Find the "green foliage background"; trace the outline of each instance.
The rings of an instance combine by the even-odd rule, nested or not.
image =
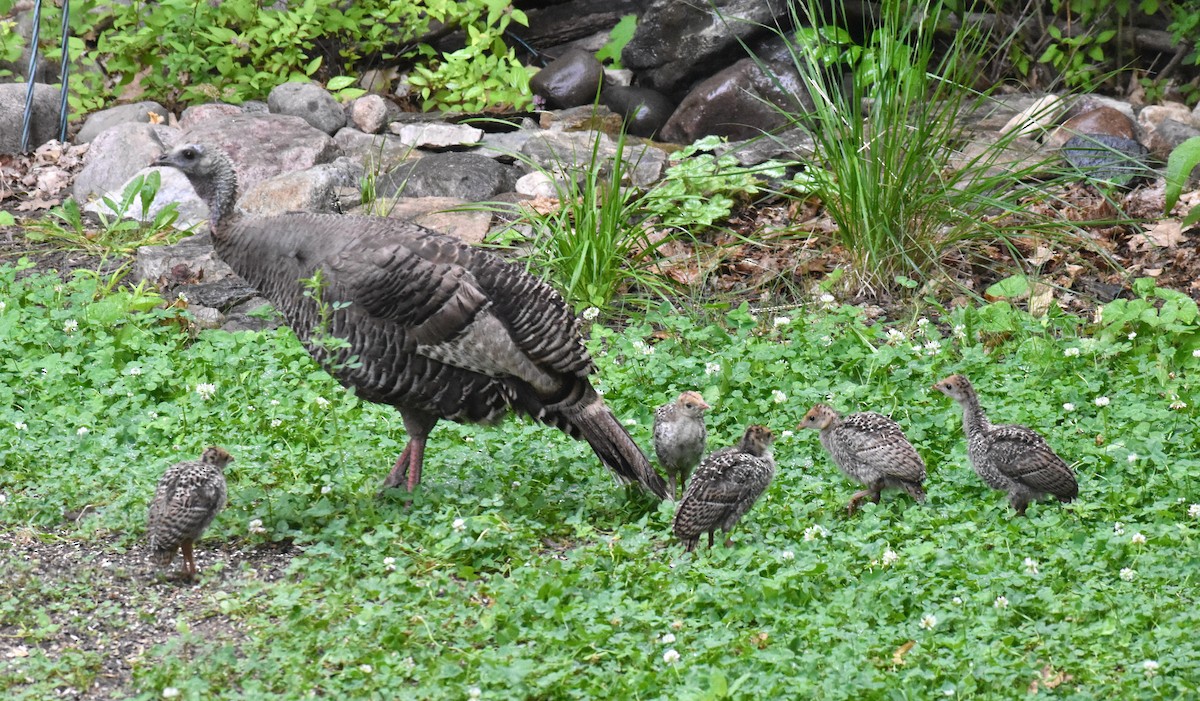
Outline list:
[[[190,334],[141,292],[105,290],[94,275],[21,277],[11,265],[0,269],[0,532],[105,540],[117,548],[138,548],[146,504],[162,468],[217,441],[238,456],[230,471],[230,503],[199,547],[203,552],[291,538],[301,549],[281,581],[264,582],[251,571],[201,574],[211,595],[177,622],[178,635],[147,650],[135,664],[136,699],[158,699],[169,686],[188,699],[321,695],[362,698],[464,698],[476,687],[483,698],[1028,698],[1030,683],[1069,674],[1041,693],[1064,698],[1184,698],[1200,688],[1197,591],[1200,521],[1188,511],[1200,494],[1195,375],[1200,363],[1197,306],[1185,297],[1139,282],[1140,297],[1107,306],[1096,324],[1056,313],[1038,320],[1005,303],[944,312],[941,319],[884,326],[830,300],[771,317],[736,309],[704,321],[664,310],[621,330],[591,327],[599,386],[640,444],[649,444],[652,407],[685,388],[700,388],[711,403],[711,447],[731,443],[749,420],[765,422],[778,432],[779,477],[734,534],[739,546],[684,555],[668,530],[673,505],[622,495],[587,447],[554,431],[515,419],[495,428],[442,424],[433,435],[423,488],[406,508],[401,497],[373,496],[404,439],[397,414],[344,393],[312,363],[289,332]],[[958,409],[928,386],[956,370],[972,376],[994,421],[1031,424],[1077,469],[1082,497],[1072,505],[1034,504],[1027,519],[1013,518],[1002,495],[984,488],[967,465]],[[79,562],[77,580],[45,582],[0,547],[8,595],[0,598],[0,629],[31,648],[29,658],[0,659],[0,690],[13,699],[44,698],[62,683],[85,687],[103,667],[96,655],[55,653],[38,645],[106,610]],[[854,487],[835,470],[812,433],[785,434],[814,401],[893,414],[930,465],[926,506],[892,494],[848,520],[844,506]],[[62,531],[62,511],[87,504],[96,515]],[[200,633],[212,616],[230,623],[233,637]],[[151,612],[162,588],[131,581]]]

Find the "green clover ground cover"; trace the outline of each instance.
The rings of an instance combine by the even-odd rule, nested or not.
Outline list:
[[[133,670],[134,698],[230,699],[235,698],[794,698],[835,699],[1026,698],[1033,684],[1054,698],[1183,698],[1200,687],[1200,479],[1195,384],[1200,342],[1195,303],[1142,283],[1142,298],[1110,304],[1099,323],[1056,314],[1037,320],[1002,302],[887,327],[864,322],[858,309],[829,302],[774,318],[734,310],[714,323],[657,312],[619,332],[597,325],[590,332],[605,397],[639,442],[649,446],[652,407],[686,388],[700,388],[710,403],[710,448],[733,442],[747,421],[765,422],[777,432],[778,477],[733,535],[738,546],[686,555],[670,536],[671,506],[617,489],[590,450],[554,431],[515,418],[496,428],[442,424],[432,439],[422,489],[406,509],[401,495],[376,498],[375,491],[405,439],[396,411],[359,402],[317,368],[288,332],[189,335],[149,294],[108,291],[94,278],[22,277],[0,266],[0,561],[8,535],[61,528],[63,511],[90,505],[96,515],[78,522],[71,539],[111,539],[113,548],[139,548],[147,502],[164,467],[215,442],[231,449],[230,501],[197,550],[291,538],[301,549],[283,580],[228,577],[222,590],[202,569],[198,587],[214,590],[176,623],[178,636],[150,641]],[[968,467],[958,407],[928,387],[952,371],[971,376],[993,421],[1025,423],[1041,431],[1079,474],[1081,499],[1032,505],[1027,519],[1013,518],[1003,494],[987,490]],[[817,401],[893,414],[929,464],[927,505],[891,493],[850,519],[844,513],[854,486],[838,473],[811,432],[790,433],[806,409]],[[0,660],[0,690],[7,699],[46,698],[64,684],[86,687],[103,662],[94,654],[54,652],[47,643],[65,615],[105,612],[105,602],[85,588],[30,581],[0,599],[0,647],[23,643],[31,654]],[[237,634],[204,636],[196,624],[215,617],[236,623]]]

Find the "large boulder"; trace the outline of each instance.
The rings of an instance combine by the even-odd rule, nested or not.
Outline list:
[[[271,113],[300,117],[317,129],[331,136],[347,124],[347,116],[344,109],[330,93],[320,86],[313,83],[303,82],[283,83],[270,91],[268,98],[268,105]]]
[[[21,140],[28,87],[27,83],[0,83],[0,154],[14,154],[21,152]],[[58,139],[60,124],[60,94],[59,89],[50,85],[38,83],[34,85],[33,102],[28,147],[29,152],[49,141]]]

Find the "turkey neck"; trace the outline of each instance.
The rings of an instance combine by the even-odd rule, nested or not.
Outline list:
[[[221,158],[216,172],[211,179],[201,181],[198,185],[193,183],[201,200],[208,204],[210,212],[210,227],[216,237],[220,238],[219,232],[233,224],[236,218],[237,178],[231,163],[226,158]]]
[[[991,425],[980,405],[977,394],[972,389],[962,401],[964,432],[968,438],[986,432]]]

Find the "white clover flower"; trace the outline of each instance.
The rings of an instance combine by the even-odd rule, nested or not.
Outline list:
[[[939,354],[941,347],[941,343],[935,339],[926,342],[923,347],[928,355],[933,356]]]
[[[1127,461],[1130,463],[1135,463],[1138,459],[1138,455],[1135,453],[1130,453],[1127,457]]]
[[[958,605],[962,605],[963,601],[961,597],[957,596],[956,596],[951,599],[953,604]]]
[[[78,328],[78,321],[74,319],[68,319],[63,326],[63,331],[68,334],[75,332]]]
[[[824,304],[829,305],[833,304],[836,300],[833,294],[825,293],[820,296],[819,301]]]
[[[1156,660],[1147,660],[1143,661],[1142,665],[1144,672],[1147,677],[1154,677],[1158,672],[1160,665]]]
[[[786,560],[794,560],[794,552],[790,550],[785,550],[780,553],[781,559]]]
[[[274,419],[270,421],[270,427],[275,428],[279,428],[282,424],[282,420],[278,419]]]
[[[1189,517],[1195,519],[1200,518],[1200,503],[1194,503],[1189,506],[1187,513]]]
[[[1124,581],[1129,582],[1133,581],[1136,576],[1136,572],[1132,568],[1126,567],[1119,570],[1119,578]]]
[[[889,548],[883,553],[882,560],[883,567],[889,566],[899,561],[899,555],[893,550]]]
[[[663,655],[663,660],[667,665],[672,665],[679,661],[681,655],[674,649],[667,649]]]
[[[28,428],[26,423],[19,420],[13,423],[15,429],[19,431],[23,431]]]
[[[362,673],[366,674],[370,674],[374,671],[372,665],[368,664],[360,664],[358,668]]]
[[[394,557],[388,556],[383,558],[384,567],[386,571],[395,571],[396,567],[395,563],[396,561]]]
[[[1095,399],[1094,402],[1097,407],[1104,407],[1109,405],[1110,401],[1107,396],[1100,396]]]
[[[936,626],[938,622],[936,615],[930,614],[925,614],[920,620],[919,625],[922,630],[933,630]]]
[[[794,432],[790,429],[786,429],[780,432],[780,439],[785,439],[794,436]]]
[[[966,334],[965,325],[955,325],[952,329],[952,335],[956,338],[961,340],[965,338]]]
[[[720,363],[714,362],[705,362],[705,375],[712,375],[717,374],[721,372],[721,367]]]
[[[786,401],[788,397],[781,391],[777,389],[772,390],[772,396],[775,403],[782,403]]]
[[[141,367],[137,366],[133,366],[128,369],[128,374],[131,376],[138,376],[142,375],[143,371]]]
[[[895,328],[889,328],[887,331],[887,336],[889,341],[895,343],[900,343],[906,340],[905,334],[901,331]]]
[[[323,495],[330,493],[333,489],[331,485],[327,484],[321,487],[320,493]]]
[[[518,488],[522,485],[520,481],[513,481],[511,484],[512,488]]]
[[[1072,402],[1067,402],[1062,405],[1063,410],[1067,412],[1071,412],[1075,410],[1075,406]]]
[[[600,315],[600,311],[597,307],[593,306],[587,308],[583,311],[581,315],[583,319],[588,320],[594,320]]]
[[[273,399],[269,402],[271,406],[277,406],[280,404],[279,400]]]
[[[454,531],[459,532],[465,530],[465,526],[466,522],[463,518],[456,518],[452,523],[452,527]]]
[[[81,436],[85,436],[91,431],[87,426],[82,426],[77,429],[77,435]]]
[[[673,644],[676,640],[676,636],[672,633],[666,633],[661,636],[660,641],[663,644]]]
[[[6,303],[2,301],[0,301],[0,312],[3,312],[6,308]]]
[[[480,699],[482,696],[482,690],[477,686],[470,686],[467,691],[468,699]]]
[[[775,327],[784,326],[790,324],[792,320],[788,317],[781,316],[773,318],[773,326]]]
[[[258,535],[267,533],[267,531],[263,525],[263,521],[259,518],[254,518],[248,524],[248,533]]]
[[[917,321],[918,328],[923,328],[929,324],[929,320],[924,317],[920,317]]]
[[[330,405],[330,401],[323,397],[319,396],[314,399],[316,404],[322,408],[326,408]]]
[[[994,608],[1000,609],[1004,609],[1008,607],[1009,601],[1004,595],[1000,595],[996,597],[993,603]]]
[[[1173,410],[1181,410],[1187,408],[1188,405],[1182,400],[1176,399],[1170,403],[1169,408]]]
[[[1063,355],[1066,357],[1076,357],[1080,355],[1080,349],[1077,347],[1069,347],[1063,350]]]
[[[1115,535],[1124,535],[1125,531],[1123,523],[1118,521],[1114,523],[1113,530]]]
[[[1192,356],[1195,358],[1200,358],[1200,348],[1192,350]]]
[[[815,524],[805,529],[803,535],[803,541],[812,541],[817,539],[826,537],[829,535],[829,531],[819,524]],[[885,561],[887,560],[887,556],[885,552]]]
[[[0,506],[3,506],[7,501],[7,495],[3,493],[0,493]]]
[[[179,696],[181,692],[178,688],[174,687],[165,687],[162,691],[162,698],[175,698]]]
[[[405,670],[410,672],[416,669],[416,665],[415,661],[412,656],[407,656],[400,661],[399,666]]]
[[[1136,532],[1131,535],[1130,542],[1135,545],[1143,545],[1147,542],[1147,538],[1141,532]]]
[[[216,392],[217,388],[215,384],[211,383],[198,383],[195,388],[195,392],[200,396],[202,400],[209,400]]]
[[[622,423],[627,426],[635,426],[637,423],[636,419],[629,418],[631,419],[626,419],[622,420]]]
[[[160,415],[155,411],[149,411],[147,414],[149,418],[153,419],[157,419]]]
[[[1038,569],[1039,563],[1031,557],[1025,557],[1024,560],[1024,565],[1025,569],[1028,574],[1038,574]]]
[[[1133,340],[1137,337],[1137,333],[1135,332],[1131,332],[1127,335],[1128,340]]]

